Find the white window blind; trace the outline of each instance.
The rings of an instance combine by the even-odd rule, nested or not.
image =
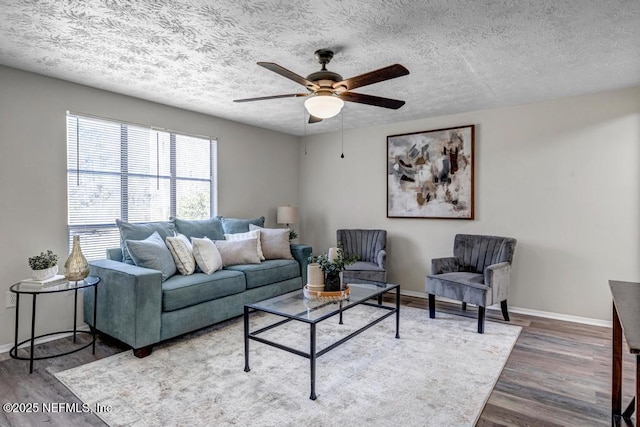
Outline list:
[[[216,185],[216,141],[211,138],[193,136],[131,124],[78,115],[69,113],[67,117],[68,195],[68,227],[70,248],[73,235],[79,235],[83,251],[87,259],[105,258],[105,249],[120,246],[119,235],[115,219],[131,222],[163,221],[173,217],[192,219],[205,219],[215,215]]]

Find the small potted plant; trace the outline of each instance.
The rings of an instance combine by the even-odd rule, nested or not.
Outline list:
[[[341,286],[340,273],[344,270],[346,266],[352,264],[357,261],[358,257],[354,255],[345,257],[342,249],[338,247],[336,252],[330,250],[328,254],[313,255],[308,258],[309,263],[317,263],[325,274],[325,291],[341,291]]]
[[[48,249],[47,252],[41,252],[40,255],[36,255],[27,259],[32,272],[32,278],[35,280],[46,280],[56,275],[58,271],[58,256]]]

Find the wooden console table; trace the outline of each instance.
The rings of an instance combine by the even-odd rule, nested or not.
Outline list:
[[[640,413],[640,375],[640,283],[609,280],[609,284],[613,299],[613,339],[612,388],[612,426],[620,425],[622,419],[628,425],[632,425],[631,418],[635,411],[637,420]],[[623,332],[630,352],[636,355],[636,387],[635,396],[626,409],[622,412],[622,349],[623,345],[622,340]]]

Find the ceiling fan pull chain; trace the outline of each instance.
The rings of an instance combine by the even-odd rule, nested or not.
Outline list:
[[[341,134],[341,143],[342,145],[341,150],[342,148],[341,158],[344,159],[344,116],[345,113],[344,108],[341,115],[341,120],[342,124],[341,125],[342,129]]]

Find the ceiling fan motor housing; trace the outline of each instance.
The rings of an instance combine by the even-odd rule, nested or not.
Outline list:
[[[305,104],[307,111],[313,116],[309,123],[317,123],[323,118],[333,117],[338,113],[346,101],[393,109],[397,109],[403,106],[406,102],[398,100],[352,92],[353,89],[402,76],[409,74],[408,70],[400,64],[395,64],[350,78],[345,80],[340,74],[327,70],[326,66],[333,58],[333,51],[326,49],[320,49],[315,52],[315,57],[321,65],[321,70],[310,74],[305,78],[273,62],[258,62],[257,64],[270,70],[307,88],[309,93],[297,93],[235,100],[235,102],[242,102],[293,97],[307,97]]]
[[[309,74],[306,78],[310,81],[315,83],[322,88],[332,88],[335,83],[343,81],[343,77],[339,74],[326,69],[326,65],[330,62],[334,55],[333,51],[326,49],[320,49],[315,52],[315,57],[322,66],[322,70]]]

